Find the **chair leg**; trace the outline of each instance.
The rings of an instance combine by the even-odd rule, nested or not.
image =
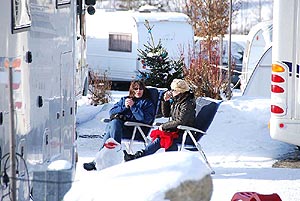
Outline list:
[[[140,126],[134,126],[133,133],[128,146],[126,146],[126,148],[129,153],[133,153],[132,146],[136,133],[137,129],[138,129],[144,140],[144,145],[145,147],[149,144],[149,140],[148,139],[144,133]]]
[[[186,140],[187,132],[186,130],[183,134],[181,146],[182,147],[178,150],[181,151],[182,151],[184,147],[185,142]]]
[[[133,141],[134,140],[137,128],[135,125],[134,128],[133,132],[132,137],[129,143],[128,150],[130,153],[133,153],[132,147]]]
[[[138,129],[143,138],[145,143],[144,143],[146,147],[149,143],[149,140],[148,139],[144,133],[140,126],[138,126]]]
[[[190,131],[188,131],[188,133],[192,140],[198,150],[200,154],[204,160],[206,164],[211,171],[211,174],[215,174],[215,172],[212,168],[208,161],[206,156],[200,144],[196,141],[194,137]]]
[[[215,174],[215,172],[212,168],[209,162],[208,161],[206,156],[200,144],[198,142],[196,146],[199,152],[203,158],[207,165],[211,171],[211,174]]]

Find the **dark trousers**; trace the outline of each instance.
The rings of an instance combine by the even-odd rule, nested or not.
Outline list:
[[[161,148],[160,141],[159,137],[158,139],[157,137],[156,139],[146,146],[145,151],[145,155],[150,155],[154,153]],[[166,151],[176,151],[178,150],[177,141],[178,140],[174,140],[172,144]]]

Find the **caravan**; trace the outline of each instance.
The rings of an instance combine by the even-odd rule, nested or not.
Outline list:
[[[85,58],[85,49],[77,48],[79,44],[84,45],[84,18],[86,6],[82,0],[73,1],[69,0],[36,0],[32,1],[24,0],[15,1],[3,0],[0,10],[1,27],[0,38],[0,163],[0,200],[61,200],[70,187],[74,176],[76,159],[75,124],[76,99],[82,95],[87,77]],[[74,77],[78,78],[76,82]]]
[[[265,98],[269,98],[271,97],[270,86],[271,82],[269,78],[271,77],[272,56],[272,45],[270,44],[263,53],[261,57],[259,59],[252,72],[246,85],[243,90],[243,96],[247,96]]]
[[[260,85],[265,85],[269,83],[254,82],[255,86],[253,84],[248,86],[250,80],[252,76],[255,69],[260,70],[262,69],[256,69],[262,67],[259,63],[264,54],[265,58],[271,58],[269,50],[272,42],[272,34],[273,28],[272,21],[267,21],[259,23],[253,27],[251,29],[247,37],[246,46],[244,53],[243,60],[241,78],[241,89],[244,93],[246,89],[246,94],[250,95],[248,88],[257,88],[257,85],[262,86]],[[264,58],[264,63],[269,63],[269,76],[271,72],[270,65],[271,67],[271,59],[267,62]],[[264,67],[263,71],[266,71],[266,67]],[[268,79],[262,79],[261,82]],[[252,95],[256,96],[256,92]],[[260,91],[257,95],[260,96]]]
[[[273,37],[274,37],[273,43],[272,66],[271,85],[270,89],[271,93],[271,107],[270,130],[270,134],[272,138],[278,140],[299,146],[300,146],[300,81],[299,76],[300,54],[300,4],[298,0],[292,0],[288,1],[284,0],[274,1]]]
[[[160,39],[163,46],[167,49],[169,58],[174,59],[179,59],[182,53],[187,57],[188,53],[193,47],[193,40],[194,34],[192,26],[189,22],[189,18],[184,13],[166,12],[146,12],[120,11],[106,12],[101,10],[97,10],[95,15],[87,17],[87,59],[90,70],[95,71],[101,74],[105,74],[113,81],[123,81],[127,82],[135,78],[138,70],[142,69],[142,65],[138,59],[138,49],[145,49],[144,44],[151,43],[150,31],[153,36],[154,41],[156,45]],[[153,30],[148,31],[144,24],[147,19]]]

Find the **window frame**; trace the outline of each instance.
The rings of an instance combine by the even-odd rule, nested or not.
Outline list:
[[[11,30],[13,34],[29,30],[32,24],[31,15],[30,11],[29,0],[11,0],[11,19],[12,21],[11,26]],[[21,22],[22,18],[25,22]],[[18,11],[21,14],[17,15]],[[25,8],[21,7],[24,6],[25,6]],[[15,3],[19,3],[18,5]]]
[[[67,7],[69,7],[71,3],[71,0],[56,0],[56,9]]]
[[[108,47],[108,51],[124,52],[131,53],[132,51],[132,34],[130,33],[109,33]]]

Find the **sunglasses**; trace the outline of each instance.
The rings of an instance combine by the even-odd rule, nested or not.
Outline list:
[[[133,88],[133,90],[137,91],[138,90],[145,90],[142,88]]]

